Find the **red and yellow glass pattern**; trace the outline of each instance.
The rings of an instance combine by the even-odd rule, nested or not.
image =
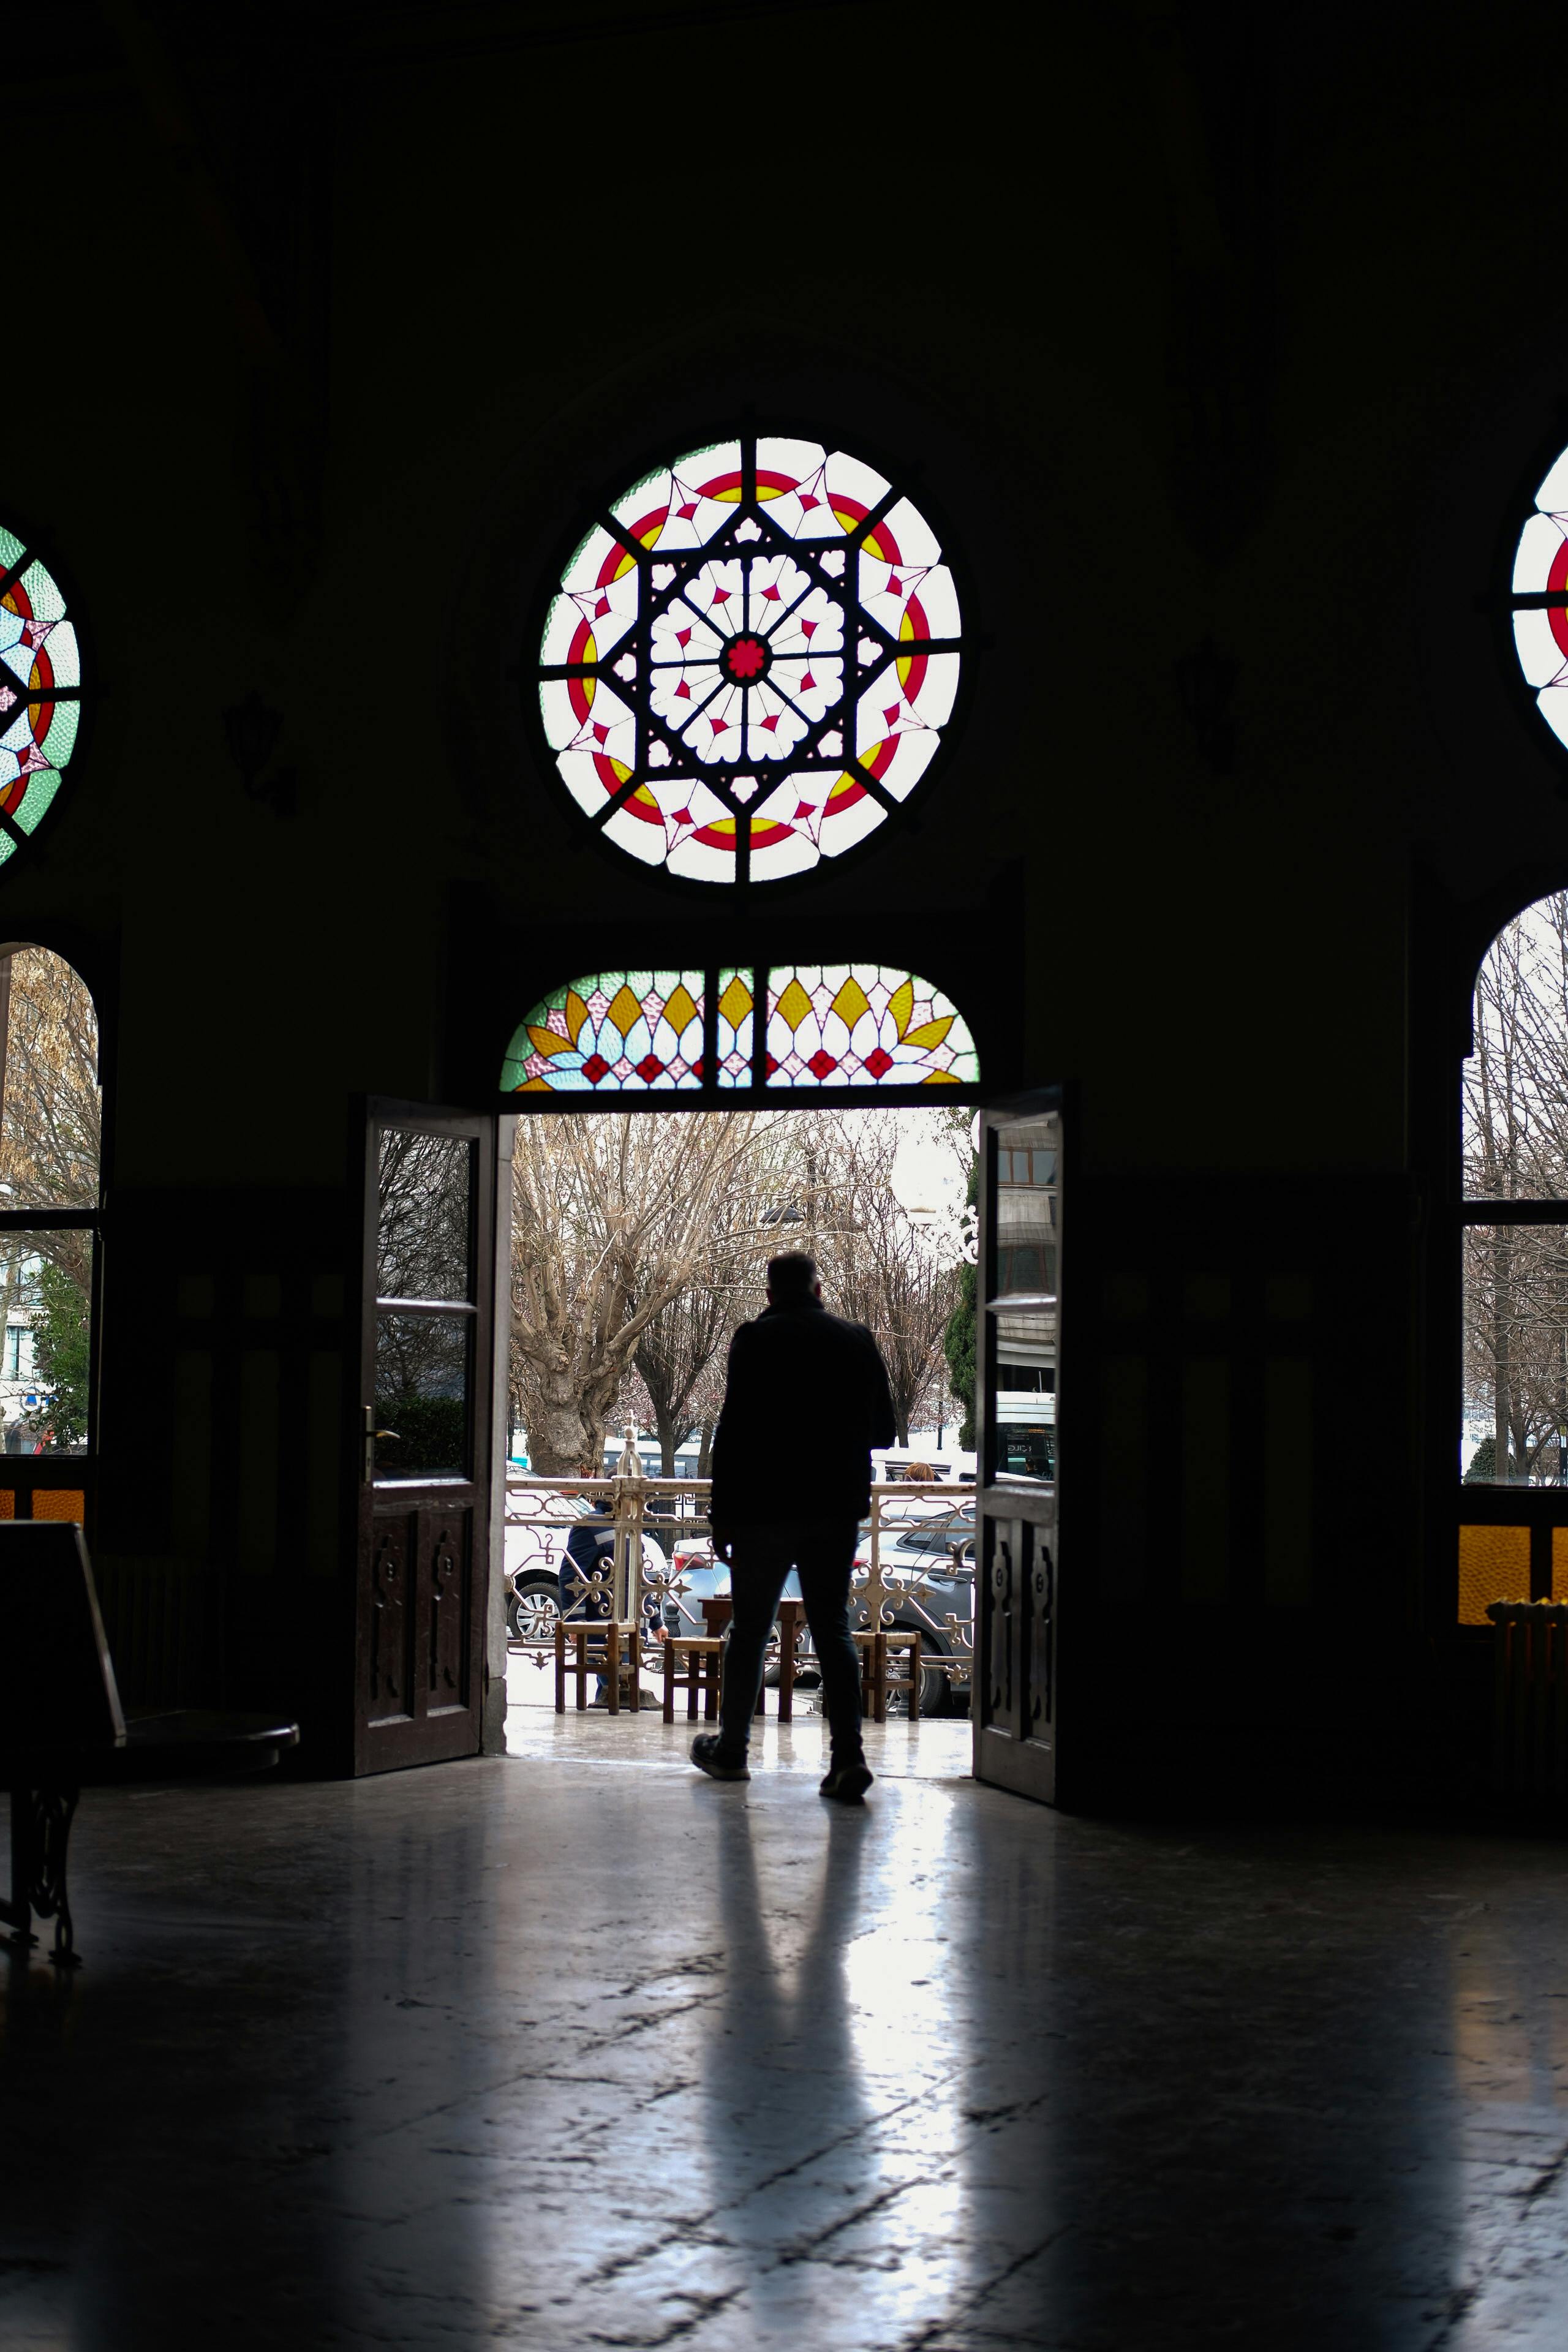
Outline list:
[[[0,526],[0,866],[30,836],[54,799],[76,742],[82,686],[76,628],[67,616],[65,599],[49,572],[20,539]]]
[[[843,451],[784,436],[747,437],[680,455],[609,507],[570,559],[546,619],[539,661],[542,730],[559,774],[578,807],[628,855],[689,878],[722,883],[774,879],[803,872],[863,840],[908,798],[935,757],[959,688],[961,644],[957,594],[938,539],[917,509],[877,471]]]
[[[879,967],[798,967],[767,975],[767,1082],[802,1087],[816,1086],[940,1085],[978,1081],[978,1060],[968,1027],[949,999],[913,974]]]
[[[533,1008],[512,1038],[500,1081],[503,1092],[610,1095],[627,1092],[723,1091],[763,1086],[770,1089],[921,1087],[978,1084],[979,1063],[971,1032],[951,1000],[927,982],[905,971],[863,966],[593,973],[561,986]],[[759,1064],[755,1022],[759,1000],[766,1005],[765,1047]]]

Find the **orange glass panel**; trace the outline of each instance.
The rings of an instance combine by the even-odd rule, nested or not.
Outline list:
[[[13,1490],[0,1490],[0,1520],[8,1520],[15,1518],[15,1494]]]
[[[37,1520],[71,1521],[83,1524],[85,1517],[85,1495],[83,1491],[68,1489],[50,1489],[39,1487],[33,1492],[33,1517]]]
[[[1560,1527],[1552,1528],[1552,1597],[1554,1602],[1568,1601],[1568,1527]]]
[[[1458,1622],[1466,1624],[1487,1625],[1486,1608],[1494,1600],[1530,1600],[1530,1533],[1528,1527],[1462,1526],[1458,1532]]]

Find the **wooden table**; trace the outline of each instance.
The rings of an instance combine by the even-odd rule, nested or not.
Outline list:
[[[779,1601],[776,1619],[780,1639],[780,1677],[778,1688],[778,1720],[792,1721],[797,1635],[805,1616],[803,1601],[787,1596]],[[720,1636],[731,1623],[733,1605],[728,1596],[704,1599],[702,1606],[707,1634]],[[759,1688],[754,1713],[760,1717],[765,1715],[765,1685]]]

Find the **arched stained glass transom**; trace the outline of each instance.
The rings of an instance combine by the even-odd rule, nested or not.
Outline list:
[[[551,600],[540,655],[540,707],[545,740],[563,783],[584,815],[627,855],[686,878],[724,884],[778,879],[805,872],[861,842],[905,802],[929,771],[954,708],[961,670],[960,611],[952,572],[935,532],[910,499],[863,461],[812,441],[752,436],[679,454],[612,503],[575,550]]]
[[[77,740],[82,687],[77,632],[67,614],[66,599],[49,571],[22,538],[0,526],[0,866],[9,860],[35,830],[54,800]]]
[[[531,1010],[511,1041],[500,1080],[503,1092],[574,1094],[717,1093],[743,1088],[808,1091],[976,1085],[980,1065],[970,1029],[950,998],[915,974],[885,966],[789,966],[595,973],[556,989]]]

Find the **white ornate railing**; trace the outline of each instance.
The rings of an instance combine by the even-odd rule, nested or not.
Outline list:
[[[630,1429],[616,1473],[584,1478],[509,1472],[506,1482],[508,1528],[530,1528],[541,1541],[525,1567],[509,1573],[509,1581],[545,1570],[565,1577],[562,1597],[592,1603],[593,1614],[614,1612],[622,1621],[651,1613],[662,1627],[671,1604],[689,1623],[700,1623],[700,1610],[689,1606],[685,1570],[673,1558],[683,1523],[696,1534],[707,1532],[710,1479],[654,1477],[643,1473]],[[931,1576],[942,1574],[935,1553],[928,1570],[883,1571],[883,1547],[900,1524],[910,1524],[910,1503],[946,1505],[914,1520],[927,1537],[950,1532],[949,1556],[962,1578],[965,1553],[973,1566],[974,1487],[946,1481],[877,1483],[872,1486],[868,1558],[858,1558],[851,1580],[851,1603],[860,1626],[892,1625],[897,1612],[945,1639],[946,1652],[925,1651],[922,1663],[961,1688],[969,1685],[973,1637],[973,1597],[968,1615],[943,1607],[940,1617],[931,1612]],[[568,1568],[567,1540],[574,1526],[607,1527],[615,1532],[609,1570]],[[531,1653],[541,1666],[553,1654],[553,1624],[541,1619],[532,1631],[513,1633],[510,1647]],[[547,1507],[557,1496],[589,1499],[598,1506],[592,1515],[557,1516]],[[646,1534],[667,1549],[663,1568],[647,1559],[642,1544]]]

